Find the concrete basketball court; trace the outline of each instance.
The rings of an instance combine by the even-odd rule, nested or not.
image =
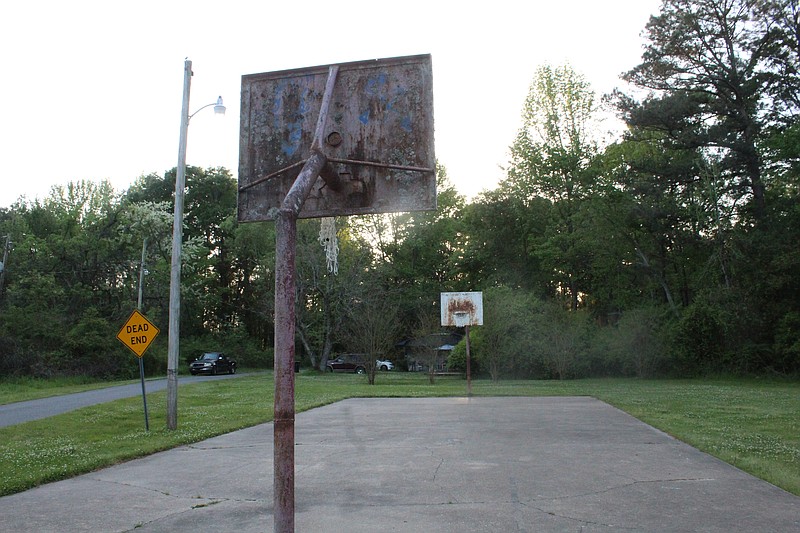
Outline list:
[[[588,397],[552,398],[351,399],[296,415],[296,531],[301,532],[713,532],[800,532],[800,499],[674,439],[607,404]],[[205,532],[272,532],[272,425],[264,424],[0,499],[0,531]]]

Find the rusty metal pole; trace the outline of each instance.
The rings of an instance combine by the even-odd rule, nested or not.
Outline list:
[[[470,397],[472,396],[471,376],[471,365],[470,344],[469,325],[465,325],[466,349],[466,370],[467,392],[467,396]]]
[[[274,533],[294,533],[294,432],[295,416],[294,393],[295,317],[295,289],[296,283],[295,270],[297,218],[304,201],[327,159],[321,152],[315,152],[307,162],[294,184],[276,218],[275,323],[274,408]]]
[[[275,321],[274,406],[274,533],[294,533],[294,475],[295,465],[294,454],[295,440],[294,436],[295,414],[294,396],[295,316],[295,268],[297,220],[304,203],[327,161],[320,147],[338,67],[331,67],[312,146],[312,152],[284,200],[276,218]]]
[[[296,217],[288,210],[282,210],[276,220],[275,340],[274,387],[274,532],[294,531],[294,366],[295,276],[296,233]]]

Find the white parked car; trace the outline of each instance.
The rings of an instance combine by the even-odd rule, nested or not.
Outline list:
[[[384,371],[388,371],[394,369],[394,365],[391,361],[387,360],[382,360],[378,359],[377,361],[376,359],[376,368],[379,370]]]

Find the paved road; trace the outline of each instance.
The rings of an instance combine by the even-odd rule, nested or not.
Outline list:
[[[296,415],[295,515],[297,532],[402,533],[528,532],[543,533],[795,533],[800,532],[800,499],[672,438],[617,409],[592,398],[477,398],[350,399]],[[0,532],[130,532],[143,533],[220,532],[253,533],[273,530],[273,426],[264,424],[9,496],[0,498]]]
[[[45,418],[89,406],[135,396],[141,396],[141,382],[135,384],[115,386],[83,392],[9,404],[0,405],[0,428],[29,421]],[[247,374],[236,374],[234,375],[208,376],[179,376],[179,385],[209,380],[228,379]],[[147,394],[165,389],[167,385],[167,379],[147,380],[145,386]]]

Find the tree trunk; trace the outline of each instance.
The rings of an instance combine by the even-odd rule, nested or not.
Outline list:
[[[309,355],[312,367],[317,368],[316,356],[308,341],[307,335],[305,333],[305,328],[301,326],[298,326],[297,333],[302,345],[305,350]],[[324,370],[324,368],[321,369]]]

